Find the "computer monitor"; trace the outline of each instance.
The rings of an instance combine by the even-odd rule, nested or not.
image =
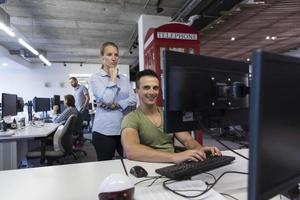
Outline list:
[[[248,97],[248,87],[249,67],[247,63],[236,61],[212,57],[200,55],[195,55],[169,51],[164,52],[163,79],[164,118],[164,131],[171,133],[180,131],[195,130],[205,127],[208,128],[221,128],[233,125],[248,125],[248,106],[249,102]]]
[[[51,111],[50,110],[50,98],[45,98],[35,97],[33,100],[33,108],[35,112]]]
[[[64,101],[60,101],[60,112],[62,113],[65,109]]]
[[[258,199],[263,200],[268,199],[293,187],[298,185],[300,181],[300,147],[299,143],[300,139],[300,125],[299,121],[300,105],[300,83],[298,79],[300,76],[300,59],[298,58],[275,54],[261,51],[256,51],[253,56],[253,72],[251,86],[250,113],[250,131],[249,135],[250,143],[249,184],[248,200],[254,200]]]
[[[63,112],[61,111],[60,100],[60,95],[54,95],[51,99],[51,109],[52,107],[52,110],[54,105],[58,105],[59,109],[58,108],[58,113],[59,113]]]
[[[90,103],[88,104],[89,110],[93,110],[93,103]]]
[[[6,116],[13,116],[17,115],[17,96],[16,94],[12,94],[2,93],[2,118]]]
[[[24,110],[24,101],[22,97],[17,97],[17,112],[23,112]]]

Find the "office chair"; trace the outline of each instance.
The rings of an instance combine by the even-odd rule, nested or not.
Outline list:
[[[84,150],[80,148],[78,144],[84,143],[85,141],[84,137],[83,136],[83,128],[84,122],[83,117],[79,112],[78,115],[74,131],[73,132],[73,147],[74,145],[72,152],[73,157],[77,160],[78,159],[76,153],[81,153],[85,156],[87,156],[87,152]]]
[[[73,133],[76,126],[77,116],[75,115],[71,115],[67,120],[65,124],[60,126],[56,131],[53,138],[53,145],[49,150],[47,147],[45,151],[34,151],[28,152],[26,156],[27,160],[37,158],[46,159],[48,165],[52,165],[53,161],[59,161],[59,159],[68,155],[73,155],[75,159],[76,157],[74,156],[73,149]]]

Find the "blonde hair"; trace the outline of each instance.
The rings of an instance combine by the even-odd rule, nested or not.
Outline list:
[[[106,42],[104,43],[103,43],[100,49],[100,55],[103,56],[104,55],[104,51],[107,46],[111,46],[115,47],[119,52],[119,47],[113,42]]]

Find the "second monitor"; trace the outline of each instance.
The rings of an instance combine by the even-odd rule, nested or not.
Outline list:
[[[163,78],[164,120],[164,130],[167,132],[174,132],[192,130],[196,130],[200,128],[204,125],[209,128],[218,128],[227,127],[233,125],[248,125],[248,109],[249,103],[248,86],[249,68],[248,63],[236,61],[212,57],[200,55],[195,55],[170,51],[166,51],[164,59]]]
[[[35,97],[33,100],[33,108],[35,112],[39,112],[50,111],[50,98],[45,98]]]

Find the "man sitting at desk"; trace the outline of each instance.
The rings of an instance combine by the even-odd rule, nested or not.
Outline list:
[[[64,98],[64,102],[65,110],[59,116],[58,113],[59,107],[58,105],[54,105],[53,108],[53,121],[54,123],[58,123],[65,122],[72,114],[76,114],[74,115],[78,116],[78,112],[76,108],[75,107],[75,100],[73,95],[65,95]]]
[[[177,139],[184,145],[187,150],[179,153],[174,152],[173,138],[173,134],[168,134],[163,132],[163,113],[161,108],[156,105],[156,101],[160,89],[158,77],[154,71],[150,70],[143,70],[137,75],[136,82],[137,93],[139,97],[140,103],[139,107],[134,111],[130,113],[123,119],[121,129],[122,130],[121,137],[122,144],[128,159],[151,162],[167,162],[180,163],[189,160],[197,161],[206,159],[205,151],[210,151],[214,155],[222,155],[219,149],[215,147],[205,147],[200,145],[197,141],[193,139],[189,132],[178,132],[174,134]]]

